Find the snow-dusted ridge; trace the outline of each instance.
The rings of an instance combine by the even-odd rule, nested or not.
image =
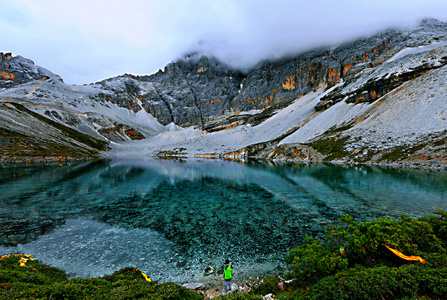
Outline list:
[[[392,62],[404,57],[408,55],[412,55],[421,53],[433,50],[440,47],[447,46],[447,41],[442,41],[444,42],[439,42],[433,43],[429,45],[423,46],[405,48],[396,54],[391,58],[386,62]]]
[[[30,109],[63,124],[80,131],[98,138],[105,139],[97,130],[110,128],[119,124],[125,124],[137,130],[146,136],[153,135],[166,130],[154,117],[142,109],[136,112],[119,106],[111,102],[94,100],[101,94],[111,94],[111,91],[102,89],[94,85],[83,85],[81,86],[64,84],[62,80],[54,80],[50,77],[50,79],[40,80],[34,80],[0,92],[0,97],[13,100],[25,105]],[[39,67],[40,73],[53,76],[51,72],[43,72],[44,69]],[[29,60],[26,60],[30,68],[38,69]],[[121,139],[128,140],[129,138],[124,135],[120,135]]]

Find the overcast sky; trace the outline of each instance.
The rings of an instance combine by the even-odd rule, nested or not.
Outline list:
[[[274,0],[270,1],[258,0],[0,0],[0,52],[9,52],[32,59],[37,64],[62,76],[66,83],[75,84],[89,83],[125,73],[140,74],[152,74],[191,49],[201,48],[236,66],[251,66],[263,58],[277,57],[320,45],[326,45],[376,32],[392,26],[415,26],[421,18],[432,17],[447,22],[447,0],[424,0],[420,1],[404,0],[316,0],[310,1]]]

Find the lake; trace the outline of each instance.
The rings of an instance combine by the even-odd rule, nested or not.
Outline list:
[[[162,281],[211,283],[221,279],[214,271],[229,257],[235,268],[235,282],[239,283],[251,276],[264,276],[283,272],[288,267],[282,262],[289,250],[300,243],[306,235],[317,237],[321,235],[326,225],[337,221],[342,214],[349,214],[359,221],[370,220],[383,216],[398,218],[403,214],[415,217],[429,214],[438,209],[447,209],[447,173],[410,170],[400,170],[382,167],[326,165],[270,165],[266,163],[240,163],[216,160],[194,160],[176,161],[149,159],[116,159],[63,165],[19,166],[0,166],[0,255],[15,252],[30,254],[43,262],[65,270],[73,277],[96,277],[111,273],[125,266],[133,266],[142,270],[155,280]]]

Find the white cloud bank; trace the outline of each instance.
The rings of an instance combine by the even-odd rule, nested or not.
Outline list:
[[[0,51],[10,51],[32,59],[38,64],[62,76],[67,83],[88,83],[127,72],[135,74],[151,74],[190,49],[200,47],[237,66],[250,66],[262,59],[296,52],[319,45],[325,45],[376,32],[392,26],[414,26],[421,18],[432,17],[447,22],[447,2],[443,0],[405,1],[401,0],[386,1],[330,0],[311,1],[221,0],[129,0],[125,1],[109,0],[3,0],[0,4]]]

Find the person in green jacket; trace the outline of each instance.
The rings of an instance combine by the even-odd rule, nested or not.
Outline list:
[[[233,269],[229,260],[228,259],[225,262],[224,266],[223,264],[223,277],[225,281],[225,291],[227,291],[227,286],[228,288],[228,290],[231,291],[231,281],[233,278]]]
[[[229,260],[227,259],[225,262],[224,266],[223,264],[223,276],[225,283],[225,291],[227,291],[227,286],[228,288],[228,290],[231,291],[231,284],[233,276],[232,273],[233,269]]]

